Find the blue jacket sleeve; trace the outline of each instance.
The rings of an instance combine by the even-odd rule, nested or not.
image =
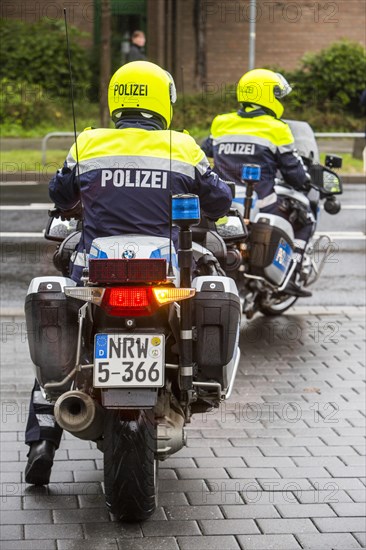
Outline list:
[[[201,149],[203,150],[207,157],[213,158],[213,141],[211,137],[207,137],[202,143],[201,145]]]
[[[308,176],[302,161],[301,159],[294,150],[290,151],[291,150],[282,153],[278,152],[277,158],[278,162],[278,167],[284,178],[286,183],[287,183],[296,189],[300,188],[306,184],[308,180]]]
[[[203,171],[200,167],[196,167],[196,179],[197,191],[200,201],[201,208],[208,218],[217,219],[226,214],[230,208],[232,200],[232,194],[229,186],[214,172],[208,167]]]
[[[71,209],[76,205],[80,198],[80,193],[76,175],[76,167],[70,169],[65,161],[63,168],[56,173],[49,183],[49,196],[56,206],[62,210],[67,210]]]

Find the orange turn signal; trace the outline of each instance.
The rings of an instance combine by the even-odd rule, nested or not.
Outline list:
[[[192,298],[195,294],[196,290],[193,288],[186,288],[164,287],[154,287],[152,290],[156,301],[161,305],[164,305],[169,303],[176,302],[187,299]]]

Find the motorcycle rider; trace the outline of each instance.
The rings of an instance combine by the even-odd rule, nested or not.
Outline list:
[[[237,98],[241,106],[239,111],[219,115],[212,121],[210,137],[205,140],[202,147],[207,156],[214,158],[214,169],[223,179],[236,182],[236,186],[243,186],[241,179],[241,168],[243,164],[258,164],[261,168],[261,178],[255,187],[258,197],[258,205],[261,212],[274,214],[288,219],[288,215],[281,207],[274,190],[276,171],[280,170],[286,182],[297,190],[308,190],[310,178],[304,167],[301,158],[296,152],[292,133],[289,127],[281,118],[284,108],[280,101],[293,90],[282,75],[266,69],[255,69],[244,74],[239,81],[237,88]],[[293,224],[295,237],[295,250],[298,260],[296,278],[300,271],[302,258],[311,233],[312,214],[309,210],[301,224],[297,223]],[[304,290],[295,280],[290,280],[284,291],[286,294],[304,297],[311,296],[311,292]]]
[[[49,185],[49,195],[60,210],[77,209],[81,199],[83,206],[83,237],[73,258],[72,278],[79,283],[84,265],[84,246],[87,254],[93,238],[132,233],[169,237],[170,194],[193,193],[199,196],[202,209],[209,218],[218,218],[226,214],[230,207],[232,198],[230,188],[211,170],[205,154],[189,135],[169,130],[172,118],[172,106],[176,99],[176,90],[172,76],[155,64],[145,61],[136,61],[124,65],[112,76],[108,90],[108,100],[111,117],[115,124],[115,129],[87,129],[81,133],[72,147],[62,168],[52,179]],[[26,432],[26,442],[30,447],[25,473],[26,482],[39,485],[48,483],[55,452],[59,445],[62,433],[61,428],[56,424],[52,405],[45,399],[36,381],[32,393]],[[175,243],[177,234],[172,233]]]

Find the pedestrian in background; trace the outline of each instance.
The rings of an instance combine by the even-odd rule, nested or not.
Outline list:
[[[144,47],[146,42],[146,38],[144,32],[140,30],[135,30],[131,36],[131,42],[130,49],[127,55],[126,61],[129,62],[143,60],[147,59],[144,51]]]

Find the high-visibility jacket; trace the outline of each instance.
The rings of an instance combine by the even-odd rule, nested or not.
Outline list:
[[[266,205],[265,199],[274,194],[273,189],[277,170],[280,170],[286,182],[298,189],[307,182],[307,176],[301,159],[296,152],[292,132],[286,123],[268,114],[262,109],[248,110],[219,115],[213,120],[211,128],[211,136],[203,143],[202,148],[208,156],[214,158],[214,170],[225,180],[232,181],[241,186],[241,169],[243,164],[259,164],[261,168],[261,178],[255,189],[261,202]]]
[[[170,194],[193,193],[199,196],[202,210],[209,218],[218,218],[224,215],[230,207],[232,197],[230,189],[211,169],[204,153],[190,135],[168,130],[144,129],[137,126],[118,129],[87,129],[77,137],[77,154],[75,143],[71,148],[62,170],[58,172],[49,184],[50,197],[60,209],[72,209],[81,197],[84,208],[84,240],[87,253],[93,238],[132,233],[169,237]],[[75,176],[78,169],[80,176],[80,184]],[[78,168],[75,164],[78,155]]]

